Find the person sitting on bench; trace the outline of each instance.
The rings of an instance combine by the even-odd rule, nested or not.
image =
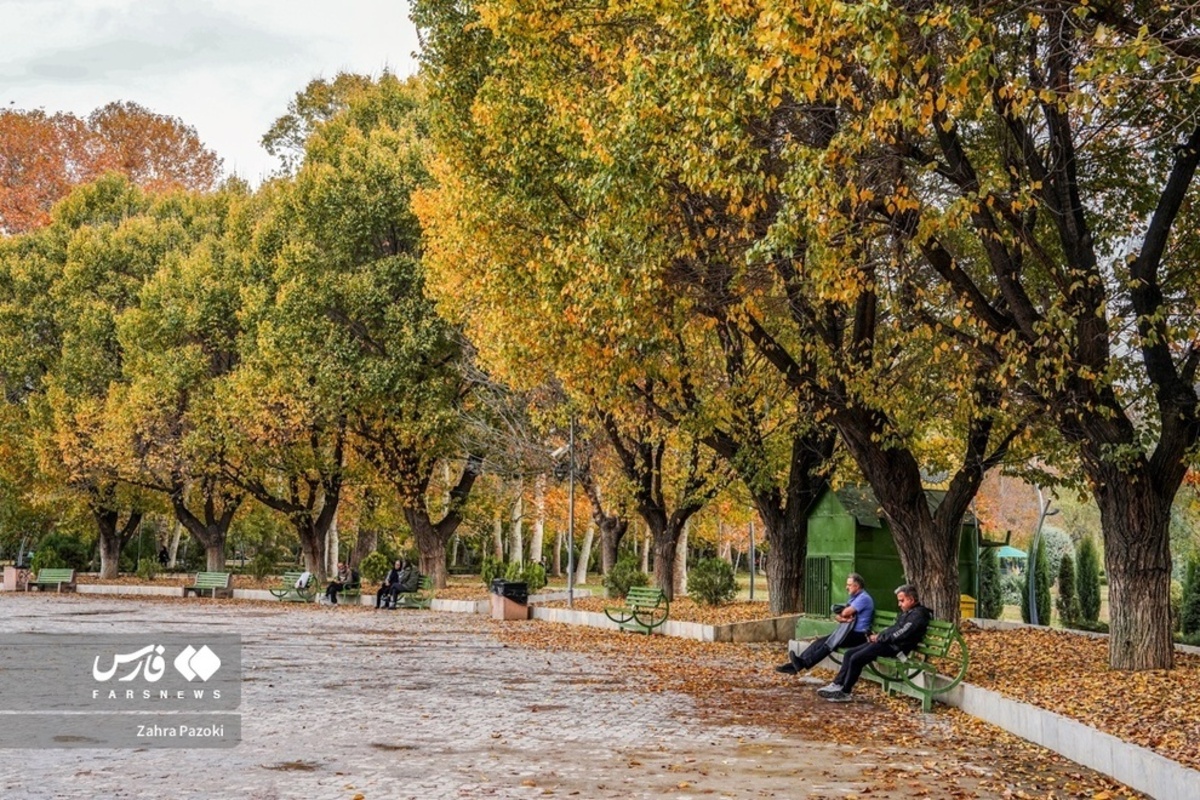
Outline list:
[[[417,567],[398,559],[393,568],[388,574],[377,595],[376,608],[396,608],[398,595],[417,591],[419,584],[420,576]]]
[[[877,634],[870,635],[867,642],[844,652],[841,668],[833,682],[817,691],[819,695],[832,702],[847,702],[852,699],[851,693],[863,670],[879,657],[891,657],[910,652],[919,645],[925,634],[933,615],[931,610],[920,605],[916,588],[910,584],[905,584],[894,590],[901,612],[894,624]]]
[[[812,642],[799,656],[789,650],[787,663],[776,667],[776,671],[786,674],[795,674],[806,671],[820,663],[837,647],[854,647],[866,642],[874,618],[874,603],[870,595],[866,592],[863,577],[857,573],[850,573],[845,584],[849,595],[847,602],[844,606],[835,606],[836,620],[839,624],[838,628],[828,636]]]

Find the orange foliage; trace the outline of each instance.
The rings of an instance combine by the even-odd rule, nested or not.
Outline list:
[[[211,189],[220,177],[221,159],[212,151],[205,148],[194,129],[173,117],[157,114],[132,102],[114,102],[81,119],[72,114],[13,110],[0,111],[0,232],[19,233],[47,224],[52,206],[76,185],[93,180],[108,171],[120,172],[147,191],[161,191],[174,188]]]

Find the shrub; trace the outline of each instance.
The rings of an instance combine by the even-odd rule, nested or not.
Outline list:
[[[136,573],[139,579],[147,581],[153,581],[159,572],[160,566],[157,560],[157,554],[150,556],[145,556],[139,561]]]
[[[1001,582],[1002,596],[1004,605],[1021,605],[1021,593],[1024,583],[1024,579],[1022,575],[1009,573],[1002,576]]]
[[[1076,586],[1074,557],[1071,551],[1062,554],[1059,566],[1058,581],[1059,595],[1057,601],[1057,606],[1060,620],[1064,626],[1070,627],[1077,623],[1081,615],[1079,601]]]
[[[541,563],[535,562],[530,562],[525,567],[523,571],[523,579],[527,585],[527,588],[530,593],[536,592],[546,586],[547,580],[545,567]]]
[[[31,563],[31,568],[35,572],[43,568],[72,568],[80,571],[86,568],[90,560],[89,550],[78,538],[64,534],[51,534],[40,541]]]
[[[732,601],[738,592],[732,565],[720,558],[707,558],[698,562],[688,575],[687,588],[689,596],[702,603],[711,606],[720,605]]]
[[[482,557],[480,568],[480,574],[484,584],[490,588],[492,581],[496,578],[502,575],[503,564],[493,556],[487,555]]]
[[[375,551],[364,558],[359,566],[359,571],[363,580],[372,583],[381,583],[391,568],[392,562],[381,552]]]
[[[635,557],[627,555],[620,558],[603,579],[606,592],[609,597],[625,597],[632,586],[650,586],[650,580],[648,575],[639,569],[639,562]]]
[[[1037,608],[1037,622],[1041,625],[1049,625],[1051,620],[1051,598],[1050,589],[1052,580],[1045,544],[1039,541],[1031,560],[1033,564],[1032,569],[1027,568],[1021,594],[1021,609],[1022,619],[1027,623],[1032,622],[1029,591],[1029,580],[1036,576],[1034,589]]]
[[[277,561],[276,553],[266,549],[260,549],[249,563],[249,573],[259,580],[263,580],[268,576],[274,574]]]
[[[1004,601],[998,557],[998,549],[994,547],[988,547],[983,549],[981,556],[979,597],[976,612],[979,617],[985,619],[998,619],[1003,610]]]
[[[1090,537],[1086,537],[1080,543],[1077,555],[1077,580],[1081,617],[1081,621],[1094,623],[1098,620],[1101,604],[1099,559],[1095,544]]]
[[[1187,565],[1180,615],[1181,631],[1184,637],[1193,637],[1200,636],[1200,557],[1193,555]]]

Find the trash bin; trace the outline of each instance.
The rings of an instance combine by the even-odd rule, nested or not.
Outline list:
[[[524,620],[529,618],[528,599],[528,588],[526,582],[512,582],[501,579],[494,579],[492,583],[492,596],[491,600],[492,618],[502,620]]]
[[[977,603],[976,599],[968,595],[962,594],[960,597],[960,618],[965,619],[975,617]]]
[[[528,604],[528,586],[527,582],[518,582],[497,578],[492,581],[492,592],[506,598],[523,605]]]

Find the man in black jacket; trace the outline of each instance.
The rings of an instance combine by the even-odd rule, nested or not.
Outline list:
[[[901,653],[911,652],[921,641],[933,616],[931,610],[919,604],[916,587],[906,583],[895,590],[901,613],[894,624],[878,634],[871,635],[866,643],[846,651],[843,657],[842,667],[832,683],[818,690],[819,695],[832,702],[846,702],[851,700],[851,693],[864,668],[880,657],[893,657]]]

